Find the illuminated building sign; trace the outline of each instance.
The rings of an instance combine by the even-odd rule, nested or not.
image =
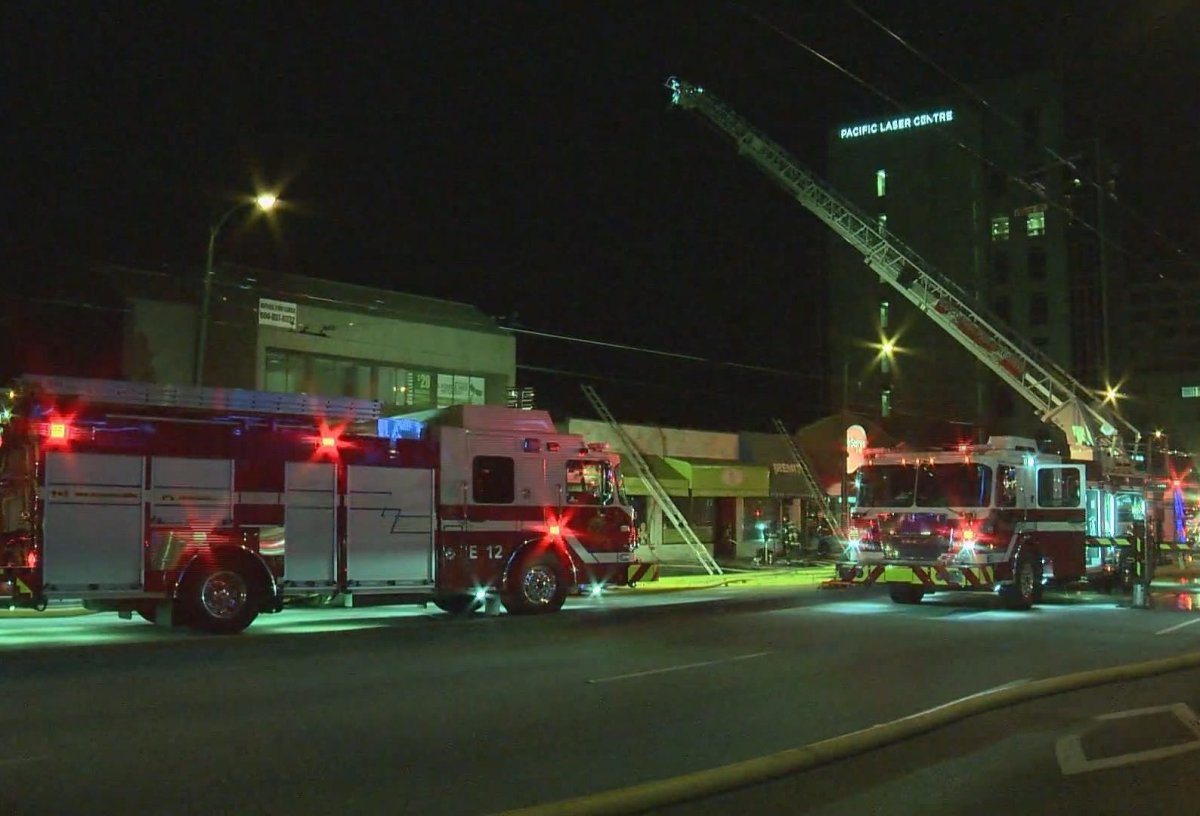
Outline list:
[[[844,139],[853,139],[895,131],[908,130],[940,124],[947,124],[954,121],[954,112],[951,108],[933,112],[902,116],[843,127],[839,128],[839,138]]]

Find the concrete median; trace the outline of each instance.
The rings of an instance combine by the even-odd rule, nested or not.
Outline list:
[[[1139,679],[1181,670],[1200,668],[1200,652],[1185,655],[1074,673],[983,693],[916,714],[796,748],[719,767],[605,792],[505,811],[501,816],[610,816],[639,813],[708,797],[800,772],[910,738],[976,715],[1040,698],[1100,685]]]

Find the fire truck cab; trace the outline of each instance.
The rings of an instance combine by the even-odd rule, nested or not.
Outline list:
[[[1040,598],[1043,584],[1116,579],[1135,540],[1146,536],[1146,506],[1140,481],[1088,480],[1087,466],[1039,451],[1034,440],[1015,437],[991,437],[987,444],[935,450],[869,450],[854,480],[857,495],[848,548],[837,569],[839,579],[861,584],[886,583],[893,602],[917,603],[929,592],[949,590],[995,591],[1009,608],[1026,609]]]
[[[214,632],[241,632],[257,615],[303,601],[430,602],[449,612],[463,613],[496,596],[512,614],[557,611],[570,591],[656,578],[654,567],[639,562],[632,506],[623,491],[617,455],[576,435],[558,433],[547,413],[492,406],[453,406],[408,427],[410,439],[396,433],[397,424],[381,420],[374,401],[29,375],[16,383],[0,441],[0,596],[11,605],[44,609],[49,603],[74,598],[86,606]]]

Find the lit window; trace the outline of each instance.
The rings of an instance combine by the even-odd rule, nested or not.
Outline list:
[[[884,197],[886,194],[886,182],[887,178],[885,170],[881,169],[876,172],[876,185],[877,197]]]
[[[881,329],[887,329],[889,322],[889,305],[888,301],[884,300],[880,302],[880,310],[879,314],[880,326]]]
[[[991,219],[991,236],[994,241],[1001,241],[1009,239],[1009,216],[998,216]]]
[[[1035,212],[1029,214],[1027,218],[1027,235],[1031,237],[1043,236],[1045,233],[1045,212]]]
[[[880,214],[878,217],[878,227],[881,231],[886,229],[887,225],[887,214]]]
[[[885,418],[889,417],[891,412],[891,393],[890,389],[886,389],[881,391],[880,400],[881,417]]]

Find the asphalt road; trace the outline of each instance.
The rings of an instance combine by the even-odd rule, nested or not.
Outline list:
[[[703,816],[734,813],[807,814],[814,816],[864,816],[868,814],[960,814],[977,812],[1055,816],[1124,816],[1131,814],[1190,813],[1195,809],[1194,773],[1200,749],[1200,671],[1189,671],[1051,697],[974,717],[940,730],[801,774],[657,812],[671,816]]]
[[[915,607],[894,606],[879,593],[735,589],[569,601],[566,613],[548,618],[477,617],[464,620],[419,610],[287,611],[232,639],[162,632],[146,624],[107,616],[54,620],[0,620],[0,687],[4,692],[4,749],[0,756],[0,813],[101,813],[174,814],[485,813],[599,791],[720,765],[860,729],[1004,684],[1194,650],[1200,643],[1199,614],[1163,608],[1147,612],[1122,609],[1111,599],[1059,599],[1025,614],[1002,611],[986,596],[939,596]],[[1127,701],[1101,689],[999,712],[840,765],[735,794],[734,807],[761,812],[830,812],[913,812],[926,801],[931,812],[962,812],[937,794],[972,767],[980,770],[974,803],[993,802],[1000,813],[1104,811],[1021,809],[1006,791],[1027,784],[1089,785],[1092,770],[1066,782],[1055,761],[1055,741],[1108,710],[1184,702],[1200,712],[1200,701],[1154,682],[1130,684]],[[910,782],[919,777],[929,799],[913,798]],[[1091,742],[1074,757],[1099,755]]]

